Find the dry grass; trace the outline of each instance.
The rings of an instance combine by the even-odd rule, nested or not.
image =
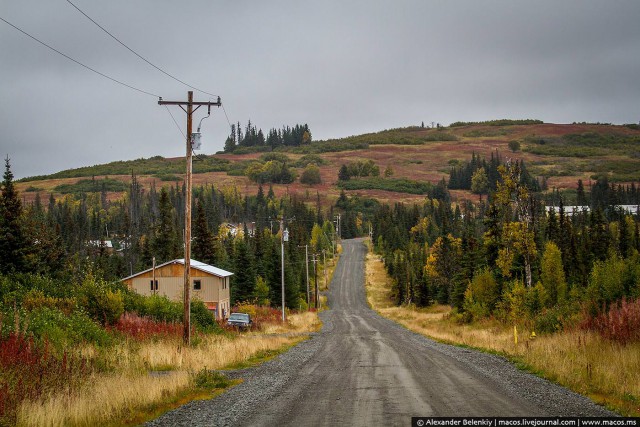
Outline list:
[[[370,254],[367,258],[366,280],[367,296],[370,305],[382,315],[403,325],[409,329],[440,341],[477,348],[505,355],[530,370],[577,392],[588,396],[597,402],[608,406],[626,415],[640,416],[640,342],[623,346],[604,339],[597,334],[580,331],[569,331],[530,338],[530,330],[517,329],[518,344],[515,343],[513,326],[506,326],[495,321],[488,321],[461,325],[449,319],[450,306],[438,306],[422,309],[407,306],[395,307],[390,298],[390,280],[379,258]]]
[[[132,416],[136,412],[152,404],[164,401],[169,397],[189,388],[190,384],[190,376],[184,370],[161,376],[152,376],[142,373],[125,373],[110,375],[98,375],[91,378],[86,389],[72,394],[60,393],[38,402],[25,402],[19,409],[17,425],[32,426],[81,426],[115,424],[117,420],[125,419]]]
[[[146,414],[152,414],[160,408],[170,409],[182,397],[179,403],[184,403],[195,396],[193,388],[193,373],[203,369],[220,369],[243,362],[261,354],[278,352],[305,339],[303,334],[317,329],[321,325],[315,312],[290,315],[288,324],[279,331],[288,333],[275,336],[266,334],[275,332],[247,333],[234,336],[209,335],[203,337],[199,343],[190,347],[183,347],[179,339],[140,342],[129,341],[117,346],[102,356],[108,366],[117,366],[117,372],[109,374],[95,374],[89,379],[84,389],[57,393],[40,400],[23,402],[19,409],[18,426],[56,426],[119,425],[128,420],[144,421]],[[96,357],[97,351],[91,347],[82,350],[84,357]]]
[[[283,325],[282,323],[274,323],[268,324],[263,327],[263,332],[267,334],[302,334],[316,331],[320,329],[321,323],[316,313],[311,311],[305,311],[287,316],[287,323]]]

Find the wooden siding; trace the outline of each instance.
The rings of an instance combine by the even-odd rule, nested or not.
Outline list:
[[[151,290],[151,282],[153,278],[153,271],[146,272],[132,278],[123,281],[129,288],[142,295],[149,296],[155,293],[165,296],[172,300],[179,301],[183,299],[184,279],[184,265],[178,264],[169,264],[155,270],[155,277],[159,287],[155,292]],[[203,301],[208,308],[216,311],[216,317],[221,318],[224,308],[224,314],[228,317],[230,305],[229,278],[219,277],[203,271],[191,268],[191,298]],[[195,280],[201,280],[201,290],[194,290],[193,286]]]

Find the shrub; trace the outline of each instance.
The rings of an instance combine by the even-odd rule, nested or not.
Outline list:
[[[345,181],[340,181],[339,184],[340,188],[347,190],[352,190],[375,189],[412,194],[426,194],[433,198],[435,197],[434,186],[430,183],[411,180],[404,178],[389,178],[385,179],[378,177],[369,177],[365,178]]]
[[[263,165],[256,163],[251,164],[250,166],[246,168],[245,173],[251,180],[260,183],[270,183],[285,184],[292,183],[295,179],[295,173],[287,166],[286,162],[282,162],[277,160],[269,160]]]
[[[559,307],[555,307],[550,309],[545,309],[534,318],[534,330],[538,333],[552,333],[560,331],[564,329],[565,316],[562,309]]]
[[[38,308],[45,307],[58,309],[67,315],[71,314],[77,307],[77,302],[75,298],[60,298],[47,296],[40,290],[36,289],[32,289],[25,294],[22,304],[23,308],[28,311],[32,311]]]
[[[173,322],[156,321],[147,317],[141,317],[134,313],[125,313],[120,318],[113,326],[113,329],[133,338],[140,340],[161,336],[171,336],[178,337],[182,336],[183,330],[183,326],[181,323]]]
[[[300,181],[301,183],[310,185],[319,184],[322,182],[320,174],[320,169],[316,166],[311,164],[306,167],[301,176]]]
[[[168,181],[173,182],[178,181],[182,181],[182,178],[174,174],[166,173],[157,173],[155,176],[162,181]]]
[[[587,315],[581,326],[584,329],[597,331],[602,336],[607,339],[618,342],[624,345],[631,342],[636,342],[640,341],[640,298],[629,302],[624,297],[619,303],[612,305],[610,309],[595,316]]]
[[[476,299],[471,288],[467,288],[464,295],[463,309],[466,314],[467,312],[472,319],[479,319],[487,317],[491,314],[489,307],[484,303]]]
[[[50,351],[46,342],[39,345],[33,339],[21,334],[12,333],[6,338],[0,338],[0,425],[15,425],[17,408],[22,401],[26,399],[34,400],[50,392],[64,388],[70,388],[79,383],[89,374],[90,370],[85,361],[79,357],[65,351],[58,358]]]
[[[80,298],[81,304],[90,316],[104,325],[111,325],[115,323],[124,312],[124,299],[120,291],[113,291],[104,287],[104,283],[85,283],[82,290],[82,295]]]
[[[464,311],[470,311],[475,318],[486,317],[492,312],[498,301],[500,296],[500,287],[490,269],[486,268],[476,272],[465,293],[465,300],[463,304]]]
[[[90,343],[100,346],[108,345],[111,341],[111,338],[107,332],[82,311],[76,311],[68,315],[55,308],[41,307],[33,310],[25,315],[24,324],[23,328],[30,334],[40,342],[48,342],[53,345],[56,349],[60,350],[74,346],[83,342]]]
[[[313,164],[317,166],[325,165],[328,162],[317,154],[306,154],[301,157],[295,164],[296,167],[307,167],[308,165]]]
[[[269,161],[277,161],[283,163],[291,163],[291,160],[286,154],[277,152],[270,152],[260,156],[260,160],[265,163]]]
[[[199,389],[206,390],[223,389],[229,387],[232,383],[232,381],[223,375],[215,371],[208,370],[205,368],[197,372],[193,377],[194,386]]]
[[[190,309],[191,315],[191,319],[197,328],[203,331],[208,332],[220,332],[221,330],[214,317],[212,312],[208,309],[202,301],[191,301]]]
[[[614,301],[621,299],[625,294],[625,276],[628,272],[625,261],[615,256],[613,256],[604,261],[597,261],[594,265],[589,280],[587,291],[588,298],[591,303],[590,311],[594,315],[603,305],[607,305]]]
[[[83,179],[74,184],[62,184],[55,187],[54,191],[64,194],[75,193],[84,193],[106,191],[112,191],[119,192],[126,191],[129,187],[129,185],[121,181],[109,178],[106,178],[101,180],[91,179]]]
[[[176,302],[169,300],[166,296],[152,295],[151,296],[145,297],[140,307],[138,307],[138,314],[142,316],[147,316],[157,321],[172,322],[181,322],[183,317],[183,306],[182,302]]]

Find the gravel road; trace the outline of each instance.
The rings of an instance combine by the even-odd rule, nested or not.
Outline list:
[[[244,382],[215,399],[191,402],[150,422],[148,426],[261,426],[392,425],[409,426],[411,416],[610,416],[614,414],[575,393],[517,369],[502,357],[434,342],[381,317],[367,306],[364,290],[364,260],[366,250],[360,239],[343,241],[343,253],[335,271],[328,295],[329,310],[322,313],[323,329],[281,356],[258,367],[232,374],[243,378]]]

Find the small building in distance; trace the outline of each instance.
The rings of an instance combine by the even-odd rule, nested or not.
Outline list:
[[[608,208],[613,209],[621,211],[629,215],[638,215],[640,212],[640,205],[613,205]],[[592,209],[588,206],[577,206],[567,205],[562,207],[566,215],[571,215],[584,212],[589,213]],[[560,206],[545,206],[546,213],[549,214],[550,211],[553,210],[555,214],[559,214]]]
[[[212,311],[217,319],[222,319],[228,317],[230,310],[230,301],[229,280],[234,273],[191,259],[191,298],[203,301],[207,308]],[[122,280],[130,289],[142,295],[148,296],[156,294],[165,296],[172,300],[179,301],[183,299],[184,287],[184,259],[176,259],[127,277]]]

